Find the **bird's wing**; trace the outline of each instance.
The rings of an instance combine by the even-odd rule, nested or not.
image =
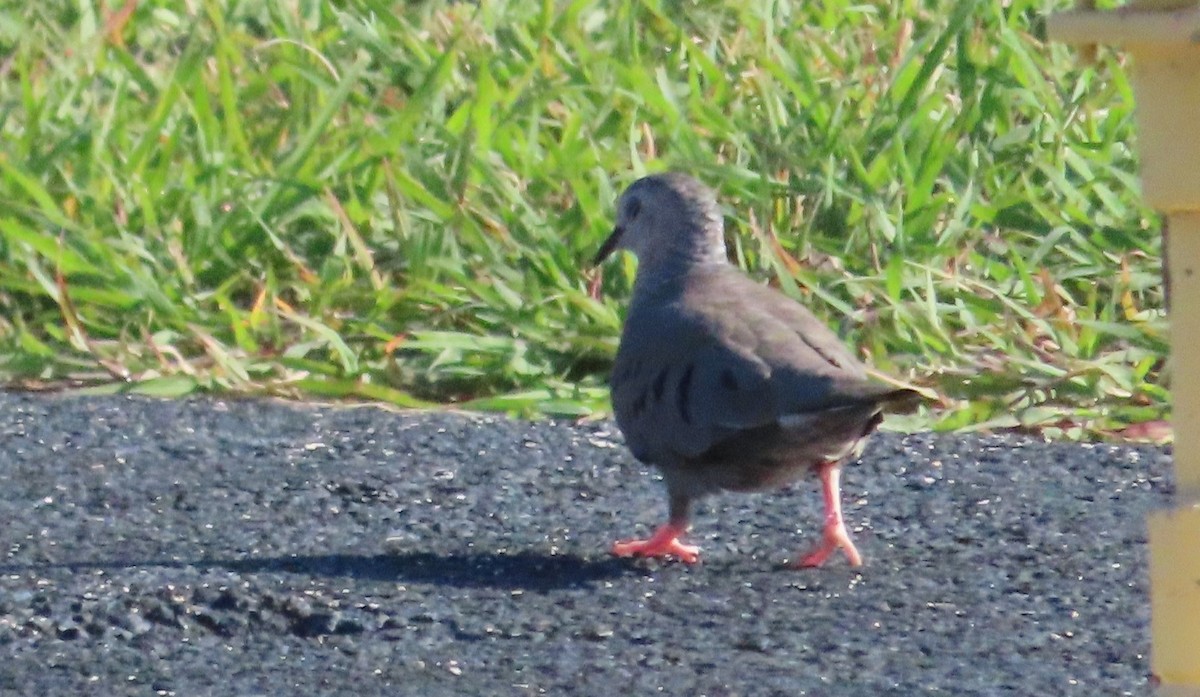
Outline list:
[[[771,400],[768,366],[734,345],[719,341],[705,326],[670,310],[631,314],[625,328],[611,382],[614,411],[631,450],[640,459],[659,463],[665,459],[695,457],[734,432],[768,424],[777,417],[777,409]]]
[[[784,426],[805,418],[817,424],[820,413],[879,402],[895,389],[868,381],[862,367],[832,332],[801,305],[740,275],[731,268],[729,275],[715,270],[712,276],[696,279],[668,302],[631,308],[613,374],[613,401],[617,419],[635,455],[650,462],[672,457],[690,459],[741,433],[777,423]]]

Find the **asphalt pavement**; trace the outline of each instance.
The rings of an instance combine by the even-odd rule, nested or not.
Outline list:
[[[666,514],[660,482],[630,457],[612,423],[531,422],[488,416],[210,399],[170,401],[0,393],[0,695],[19,695],[651,695],[1150,695],[1145,516],[1170,500],[1169,448],[1043,443],[1027,437],[880,433],[844,478],[847,521],[867,564],[852,571],[839,556],[823,569],[791,570],[782,566],[819,535],[822,503],[813,479],[773,495],[724,495],[699,505],[692,537],[705,556],[698,566],[612,559],[606,552],[613,539],[648,533]]]

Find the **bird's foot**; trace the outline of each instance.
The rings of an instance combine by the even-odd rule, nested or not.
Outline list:
[[[830,461],[820,464],[819,471],[825,506],[825,522],[821,542],[816,549],[791,564],[791,568],[809,568],[822,566],[837,549],[842,549],[852,567],[862,566],[862,558],[847,532],[842,514],[840,499],[840,468],[838,462]]]
[[[614,555],[622,557],[674,557],[688,564],[698,563],[700,556],[700,551],[699,547],[682,543],[679,539],[685,528],[668,523],[662,526],[648,539],[619,541],[613,544],[611,550]]]
[[[793,568],[810,568],[822,566],[834,552],[841,548],[851,566],[857,567],[862,565],[862,558],[856,547],[850,538],[843,522],[839,520],[833,523],[827,523],[822,536],[822,540],[816,549],[789,565]]]

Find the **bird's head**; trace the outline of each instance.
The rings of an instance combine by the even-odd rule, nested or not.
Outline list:
[[[692,177],[679,173],[664,173],[641,178],[628,187],[618,200],[615,225],[612,233],[601,246],[593,263],[598,265],[617,249],[627,249],[637,256],[642,267],[673,260],[687,264],[717,261],[726,262],[722,215],[714,193]]]

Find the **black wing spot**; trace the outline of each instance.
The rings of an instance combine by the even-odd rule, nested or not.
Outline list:
[[[666,380],[669,371],[669,367],[664,367],[658,374],[655,379],[652,387],[654,400],[657,402],[661,401],[664,393]]]
[[[681,377],[676,394],[676,405],[681,419],[687,425],[691,425],[690,404],[690,394],[691,382],[694,368],[694,364],[688,364]]]
[[[613,381],[622,383],[630,381],[636,378],[641,372],[642,366],[640,360],[626,361],[621,369],[614,373]]]
[[[739,385],[735,376],[731,370],[726,368],[721,371],[720,378],[720,383],[723,388],[731,391],[735,391],[739,389]]]

